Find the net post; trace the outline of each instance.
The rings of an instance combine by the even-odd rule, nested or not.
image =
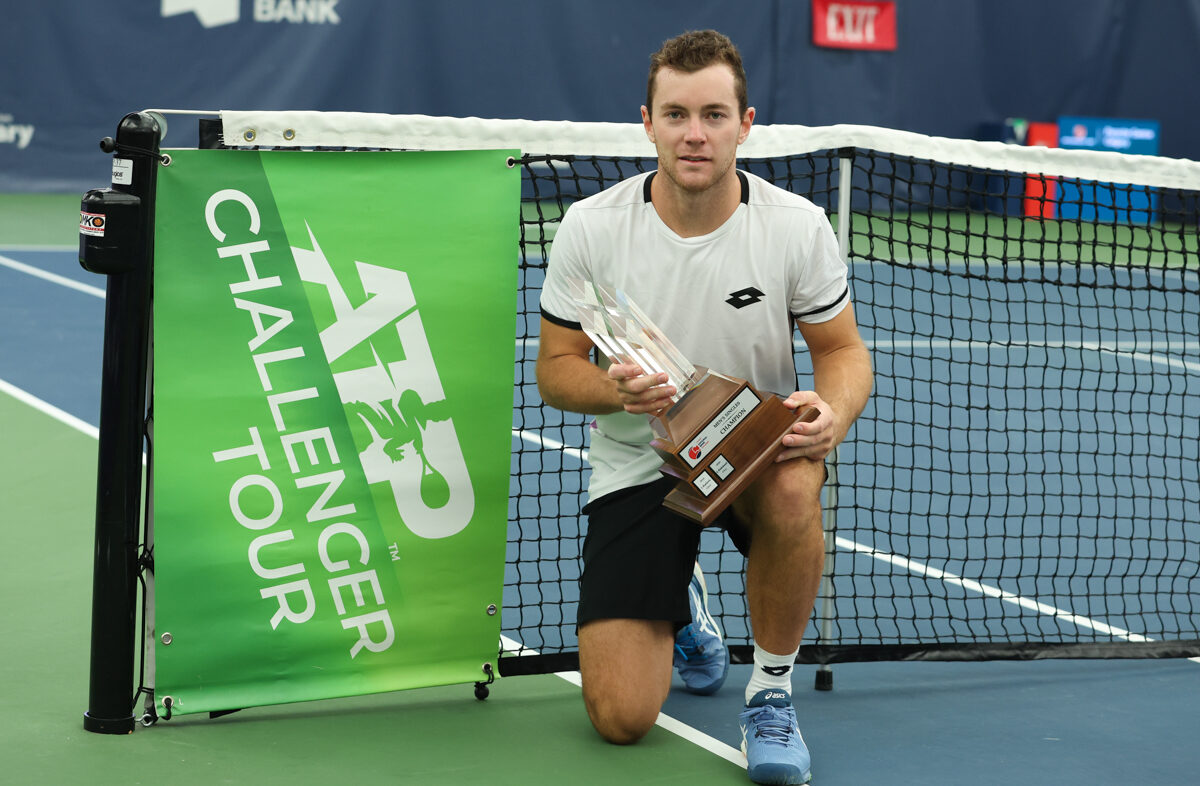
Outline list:
[[[822,524],[824,532],[825,557],[819,593],[820,602],[819,623],[819,641],[824,644],[830,643],[834,636],[833,623],[835,614],[833,580],[836,558],[835,542],[838,470],[838,450],[837,447],[826,461],[826,481],[823,489],[822,512]],[[820,661],[815,676],[814,689],[822,691],[833,690],[833,674],[830,665]]]
[[[81,205],[80,263],[88,271],[107,275],[105,323],[100,410],[88,708],[84,716],[85,731],[108,734],[126,734],[134,731],[134,672],[136,641],[138,550],[147,376],[154,196],[162,127],[156,118],[146,113],[130,113],[119,122],[116,139],[102,140],[100,149],[114,154],[113,189],[88,191]]]
[[[836,546],[835,542],[839,451],[836,447],[826,462],[826,482],[823,490],[822,523],[824,534],[825,559],[820,587],[819,638],[822,643],[829,644],[834,638],[833,622],[835,613],[833,579],[836,560]],[[837,215],[838,219],[837,234],[839,248],[843,259],[848,265],[850,258],[849,238],[851,221],[851,195],[854,148],[848,147],[838,149],[839,171],[838,200]],[[814,689],[822,691],[828,691],[833,689],[833,674],[829,663],[821,662],[815,674]]]

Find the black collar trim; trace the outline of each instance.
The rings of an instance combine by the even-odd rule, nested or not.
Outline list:
[[[745,173],[740,170],[735,170],[739,180],[741,189],[740,200],[742,204],[749,204],[750,190],[748,178]],[[652,204],[651,185],[653,180],[658,172],[651,172],[644,182],[643,187],[644,202],[647,204]]]

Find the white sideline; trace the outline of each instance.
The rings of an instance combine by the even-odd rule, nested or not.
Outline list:
[[[746,760],[741,751],[704,733],[672,717],[660,712],[656,720],[656,725],[743,768],[746,766]],[[501,635],[501,643],[505,652],[515,655],[537,655],[537,651],[509,637]],[[560,678],[576,686],[581,688],[581,677],[579,671],[566,671],[554,673]]]
[[[870,547],[845,538],[835,537],[835,543],[842,549],[863,554],[918,575],[936,579],[972,592],[997,599],[1024,609],[1067,621],[1079,627],[1087,628],[1103,635],[1107,635],[1133,642],[1151,642],[1150,638],[1113,626],[1022,596],[909,559]]]
[[[46,271],[34,266],[0,255],[0,265],[53,283],[103,299],[107,297],[104,289],[79,282],[64,276]]]
[[[29,406],[78,431],[95,439],[99,436],[98,428],[4,380],[0,378],[0,392],[8,395]]]
[[[534,432],[524,430],[512,429],[513,435],[536,446],[556,450],[585,462],[587,458],[587,451],[583,449],[570,447],[558,441],[548,437],[544,437]]]

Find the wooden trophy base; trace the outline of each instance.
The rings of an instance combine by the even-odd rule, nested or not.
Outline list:
[[[704,526],[709,524],[732,503],[734,499],[770,465],[782,448],[781,439],[798,420],[811,421],[820,414],[810,406],[799,412],[789,409],[775,394],[759,392],[745,380],[709,371],[697,385],[662,415],[651,420],[657,438],[650,443],[664,460],[661,472],[680,481],[664,500],[664,506]]]

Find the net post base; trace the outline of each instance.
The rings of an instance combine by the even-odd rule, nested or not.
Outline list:
[[[112,719],[100,718],[95,717],[85,711],[84,718],[84,729],[89,732],[104,734],[129,734],[134,731],[136,720],[132,714],[126,717]]]

